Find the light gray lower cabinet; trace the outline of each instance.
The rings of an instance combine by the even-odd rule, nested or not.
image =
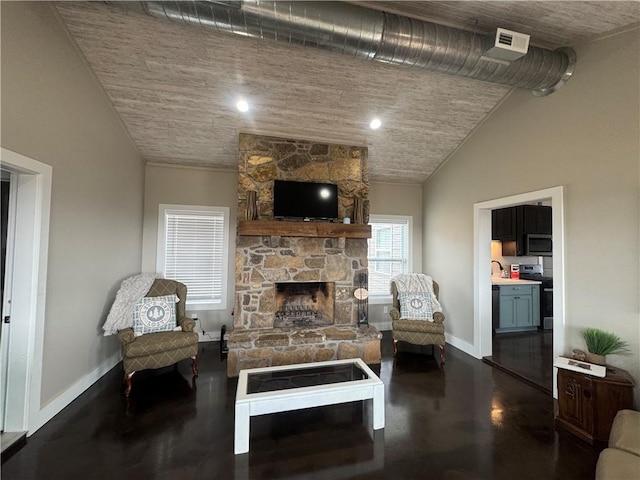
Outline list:
[[[499,304],[499,326],[496,330],[496,333],[512,331],[521,331],[537,329],[540,324],[540,285],[526,284],[528,285],[504,285],[500,286]]]

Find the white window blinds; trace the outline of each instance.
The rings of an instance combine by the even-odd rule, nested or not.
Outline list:
[[[164,259],[162,271],[165,278],[175,279],[185,284],[188,292],[187,303],[194,308],[224,308],[226,293],[227,237],[227,225],[228,209],[216,209],[211,207],[205,210],[172,208],[164,208]]]
[[[388,218],[371,216],[370,223],[372,230],[372,236],[368,242],[369,286],[369,292],[371,296],[390,296],[389,287],[391,278],[395,275],[408,272],[410,262],[409,253],[410,220],[405,218]]]

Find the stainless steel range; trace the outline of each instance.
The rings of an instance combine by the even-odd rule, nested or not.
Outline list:
[[[553,330],[553,277],[545,277],[543,274],[543,266],[539,264],[520,264],[520,279],[541,281],[540,307],[541,317],[541,323],[540,328],[547,330]]]

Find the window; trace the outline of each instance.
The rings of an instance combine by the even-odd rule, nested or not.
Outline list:
[[[157,269],[164,277],[182,282],[187,286],[187,307],[196,310],[226,309],[228,250],[228,225],[229,209],[225,207],[211,207],[168,205],[160,205],[159,213],[158,234]]]
[[[372,236],[368,241],[369,294],[372,301],[376,297],[382,301],[391,299],[389,288],[391,278],[397,274],[409,272],[411,263],[409,255],[409,241],[411,233],[411,218],[402,216],[381,216],[371,215],[370,222],[372,229]]]

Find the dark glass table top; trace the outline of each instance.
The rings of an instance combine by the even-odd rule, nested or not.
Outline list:
[[[301,368],[259,373],[249,373],[247,376],[247,394],[251,394],[291,389],[305,387],[349,382],[368,379],[370,377],[355,363],[347,363],[343,364],[317,367]]]

